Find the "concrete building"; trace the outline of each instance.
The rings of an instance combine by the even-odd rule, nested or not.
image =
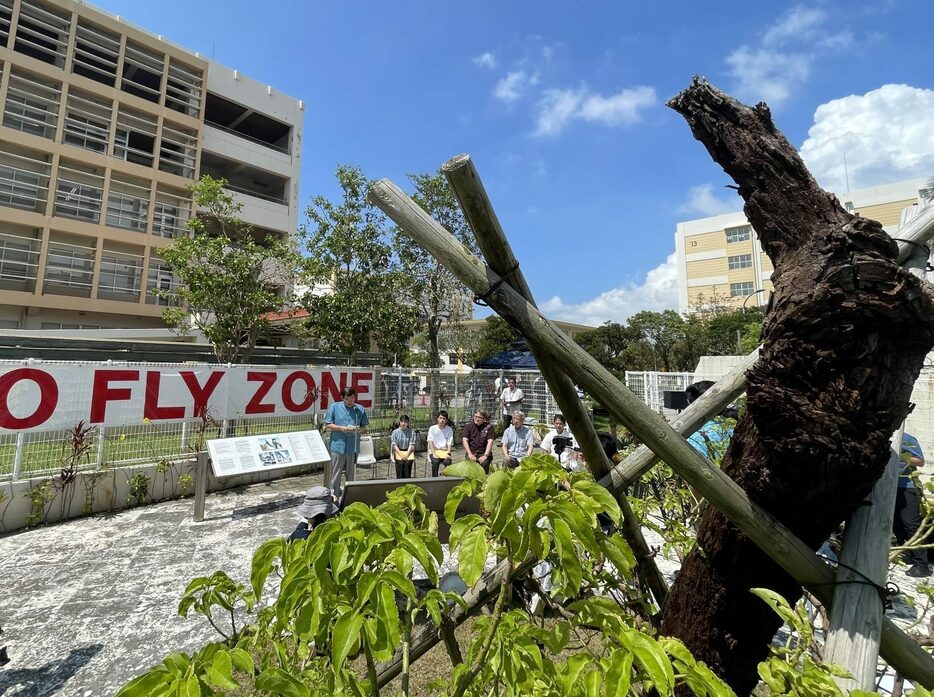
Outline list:
[[[754,304],[765,305],[772,287],[770,279],[773,267],[760,245],[758,237],[743,213],[738,212],[678,223],[675,238],[679,286],[679,311],[688,312],[699,305],[708,304],[713,298],[737,307]],[[930,195],[925,179],[916,179],[839,194],[838,198],[848,210],[878,221],[891,235],[912,215],[912,208]]]
[[[185,222],[193,214],[188,186],[203,174],[226,178],[243,208],[241,216],[261,234],[292,235],[297,229],[303,103],[91,6],[71,0],[0,0],[0,106],[0,330],[160,328],[164,301],[150,295],[152,288],[172,289],[177,282],[159,254],[175,237],[186,234]]]

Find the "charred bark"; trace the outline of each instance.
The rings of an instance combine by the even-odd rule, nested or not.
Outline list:
[[[773,124],[767,105],[748,108],[704,82],[696,81],[668,104],[688,121],[694,135],[738,185],[746,213],[774,266],[773,291],[763,326],[763,348],[759,360],[747,374],[748,411],[739,422],[722,467],[756,501],[816,549],[864,498],[885,468],[891,434],[907,414],[912,386],[934,341],[934,293],[928,285],[898,267],[896,245],[877,222],[849,214],[832,195],[820,189],[793,148]],[[781,621],[748,589],[769,586],[793,602],[801,596],[801,587],[711,506],[702,518],[695,550],[687,557],[664,610],[661,633],[680,637],[697,658],[703,660],[740,694],[748,694],[758,681],[756,665],[767,656],[769,644]]]

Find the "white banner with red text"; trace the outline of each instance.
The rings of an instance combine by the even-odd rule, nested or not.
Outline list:
[[[372,369],[350,368],[273,368],[245,366],[224,366],[64,365],[38,363],[34,365],[0,365],[0,432],[68,430],[78,423],[123,426],[143,423],[178,422],[207,416],[218,421],[240,418],[275,417],[309,415],[324,411],[330,403],[341,400],[340,391],[350,386],[357,392],[357,402],[364,407],[371,407],[374,387]]]

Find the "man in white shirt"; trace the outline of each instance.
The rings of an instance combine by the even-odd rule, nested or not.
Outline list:
[[[531,429],[524,425],[524,414],[520,411],[515,411],[511,417],[511,424],[503,434],[502,445],[504,464],[510,467],[517,467],[522,459],[531,454],[534,447],[534,441]]]
[[[539,446],[548,454],[556,458],[566,470],[577,470],[577,461],[573,456],[577,443],[573,436],[567,427],[565,417],[559,413],[554,416],[553,422],[554,428],[548,432]],[[571,442],[562,442],[560,438],[568,438]],[[554,442],[556,437],[559,437],[558,443]]]
[[[453,429],[448,425],[449,417],[447,412],[443,410],[438,412],[437,424],[430,427],[427,436],[427,444],[433,477],[439,476],[441,466],[447,466],[451,464],[451,450],[453,446]]]
[[[507,430],[512,422],[512,416],[514,412],[521,410],[524,395],[522,390],[517,388],[516,377],[509,377],[507,380],[507,386],[502,392],[500,397],[502,406],[503,427]]]

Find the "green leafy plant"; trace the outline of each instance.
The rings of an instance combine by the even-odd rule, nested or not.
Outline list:
[[[45,521],[51,502],[55,499],[56,491],[50,478],[33,485],[25,495],[30,501],[30,512],[27,517],[26,522],[27,526],[35,525]]]
[[[131,501],[135,500],[138,504],[142,504],[144,499],[149,497],[149,489],[152,479],[143,472],[138,472],[128,479],[129,495]]]
[[[443,550],[437,536],[439,517],[424,505],[424,491],[410,484],[388,494],[387,502],[373,509],[357,503],[315,528],[307,540],[288,543],[281,537],[264,542],[254,553],[249,586],[235,583],[223,570],[189,583],[178,612],[202,614],[223,638],[190,656],[175,654],[122,688],[118,696],[187,694],[212,695],[230,689],[308,697],[331,695],[377,695],[384,682],[378,663],[401,656],[403,694],[409,694],[410,650],[418,625],[433,627],[444,637],[452,668],[436,686],[440,694],[455,697],[489,695],[641,695],[650,690],[670,696],[680,684],[699,695],[732,695],[730,690],[676,640],[656,636],[649,623],[631,610],[644,600],[632,578],[635,560],[623,539],[600,529],[598,513],[618,522],[621,514],[614,498],[586,474],[567,474],[552,457],[532,455],[515,471],[497,471],[487,477],[477,463],[461,462],[446,469],[448,474],[465,478],[450,493],[443,513],[450,527],[449,545],[464,583],[481,589],[486,567],[499,559],[495,602],[490,616],[479,618],[465,656],[452,638],[451,617],[480,609],[457,594],[438,589]],[[520,581],[549,608],[549,623],[536,621],[526,598],[509,590]],[[278,593],[264,608],[261,600],[270,575],[279,576]],[[476,499],[481,512],[458,516],[459,507],[469,498]],[[419,567],[432,587],[419,592],[413,579]],[[545,564],[548,574],[530,571]],[[238,615],[250,618],[236,626]]]

